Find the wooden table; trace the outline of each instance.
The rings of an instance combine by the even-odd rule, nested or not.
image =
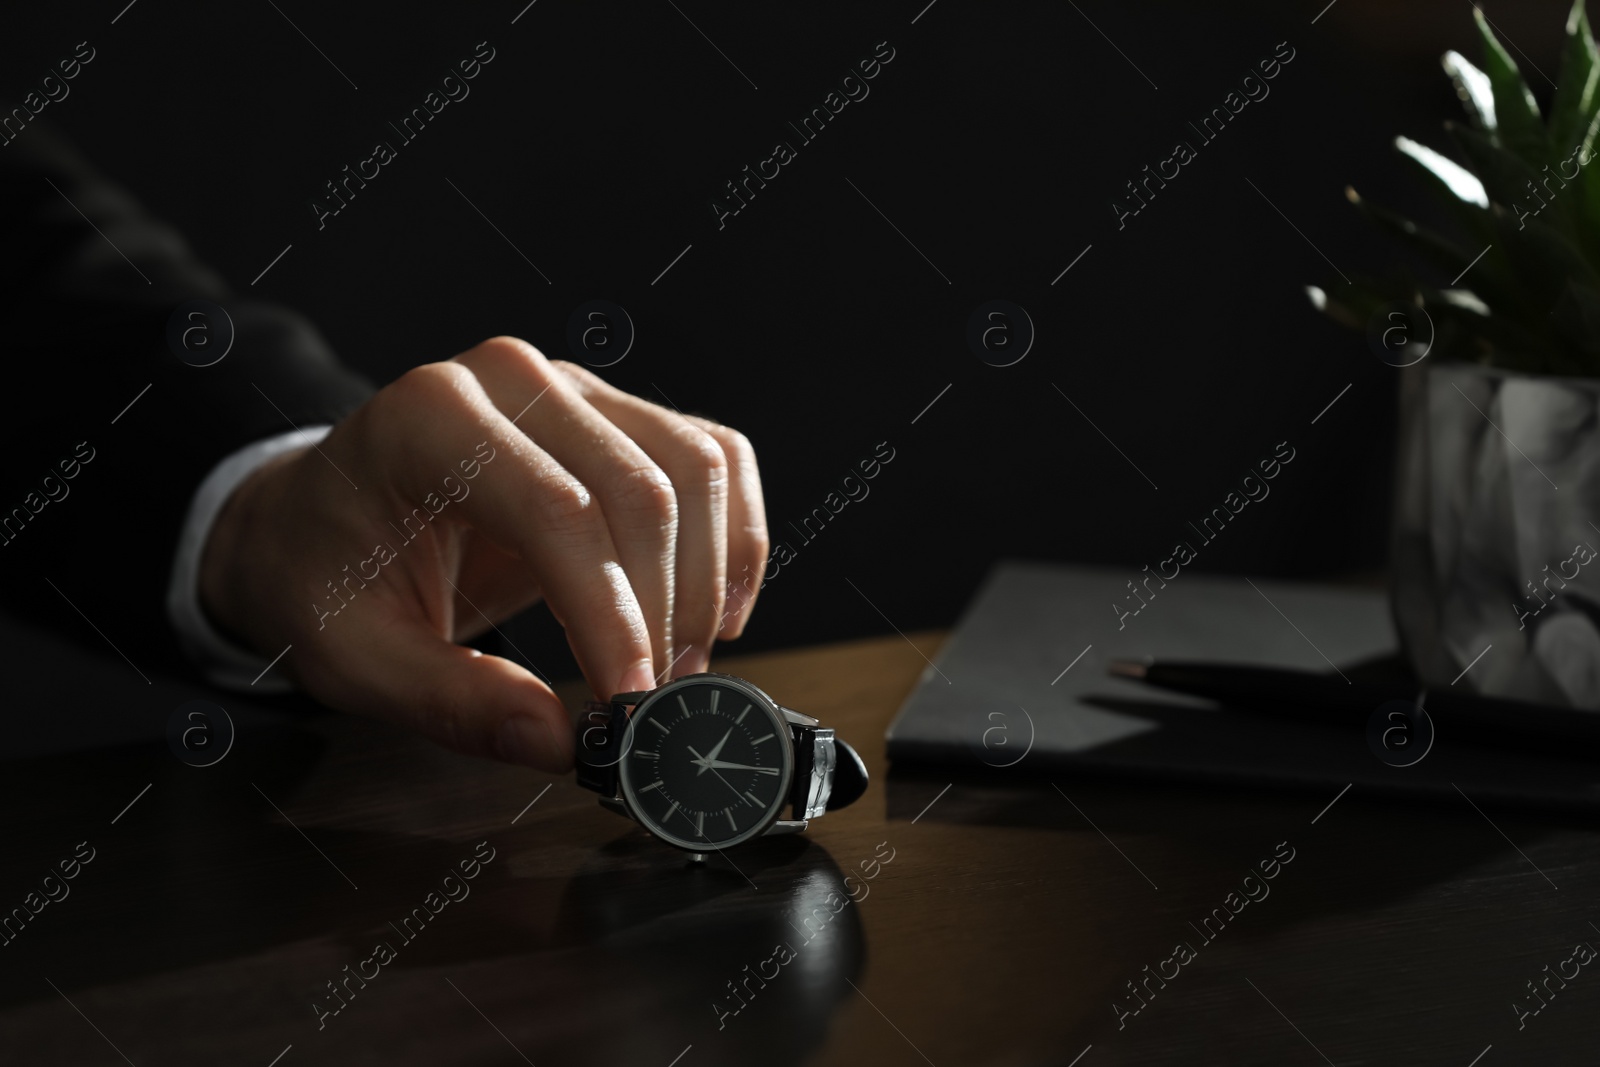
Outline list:
[[[156,744],[5,763],[0,799],[6,836],[2,908],[14,907],[84,840],[94,856],[0,951],[0,1063],[97,1065],[320,1064],[646,1065],[765,1064],[1443,1064],[1593,1064],[1600,1061],[1600,965],[1584,967],[1519,1029],[1513,1001],[1536,1004],[1524,984],[1565,966],[1577,942],[1600,943],[1600,835],[1585,826],[1475,811],[1469,804],[1399,808],[1360,797],[1214,792],[1082,781],[955,782],[942,774],[886,777],[882,732],[925,661],[899,636],[717,662],[836,727],[860,750],[874,778],[867,796],[796,838],[765,841],[697,867],[601,808],[571,781],[455,756],[381,724],[337,715],[287,716],[240,710],[236,748],[212,768],[185,767]],[[1291,850],[1271,881],[1243,882],[1255,865]],[[342,980],[351,991],[338,1014],[326,983]],[[911,636],[931,656],[941,635]],[[476,877],[444,881],[465,860]]]

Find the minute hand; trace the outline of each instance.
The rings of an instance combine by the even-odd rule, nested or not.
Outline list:
[[[703,765],[711,769],[727,769],[746,770],[764,774],[777,775],[781,773],[779,768],[760,767],[717,760],[707,758]]]

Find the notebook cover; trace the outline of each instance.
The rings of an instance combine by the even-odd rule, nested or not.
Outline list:
[[[1336,790],[1353,783],[1364,793],[1459,798],[1458,790],[1483,805],[1600,809],[1600,763],[1531,751],[1464,746],[1439,728],[1425,757],[1409,767],[1388,766],[1370,748],[1364,724],[1346,727],[1219,709],[1210,703],[1105,675],[1112,659],[1202,660],[1276,666],[1360,675],[1362,666],[1394,655],[1397,641],[1384,592],[1377,590],[1182,573],[1166,582],[1149,572],[1006,561],[996,565],[936,659],[924,672],[887,731],[887,753],[894,764],[986,772],[1107,775],[1201,783]]]

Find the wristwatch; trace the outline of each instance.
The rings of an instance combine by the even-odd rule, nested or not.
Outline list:
[[[599,792],[601,806],[632,819],[658,839],[703,859],[706,853],[738,845],[764,835],[803,832],[810,820],[850,804],[865,792],[868,774],[857,752],[814,718],[779,705],[756,685],[732,675],[707,672],[681,676],[651,691],[618,694],[609,701],[590,701],[577,726],[576,765],[578,785]]]

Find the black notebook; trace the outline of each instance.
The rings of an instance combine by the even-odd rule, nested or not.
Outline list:
[[[1458,788],[1476,803],[1509,806],[1600,808],[1600,762],[1505,748],[1473,748],[1456,742],[1441,728],[1425,758],[1410,767],[1391,767],[1368,747],[1364,724],[1345,726],[1225,710],[1200,700],[1105,675],[1111,659],[1197,660],[1265,665],[1350,674],[1395,657],[1395,632],[1383,591],[1182,573],[1166,581],[1147,571],[1004,562],[994,568],[933,664],[929,666],[889,727],[886,748],[892,763],[985,771],[1092,774],[1217,784],[1337,790],[1353,782],[1363,794],[1459,797]]]

